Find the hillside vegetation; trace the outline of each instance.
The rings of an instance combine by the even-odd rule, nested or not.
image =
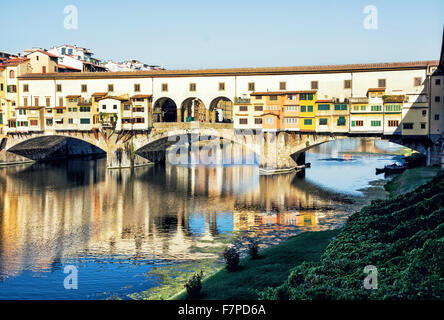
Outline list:
[[[371,205],[352,215],[336,238],[330,242],[319,262],[305,262],[293,268],[285,282],[277,287],[264,289],[259,296],[264,299],[410,299],[444,299],[444,174],[441,173],[431,181],[411,192],[391,199],[374,201]],[[378,274],[378,288],[371,290],[364,289],[363,282],[365,277],[364,268],[369,265],[376,266]]]

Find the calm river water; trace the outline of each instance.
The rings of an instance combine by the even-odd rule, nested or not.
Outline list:
[[[244,233],[253,234],[264,247],[281,241],[290,235],[309,230],[322,230],[341,226],[351,212],[382,193],[380,184],[369,189],[370,182],[384,178],[375,176],[375,168],[393,162],[394,155],[383,154],[397,151],[397,146],[381,142],[375,143],[352,139],[327,143],[313,149],[306,156],[312,166],[303,177],[294,173],[275,176],[260,176],[257,166],[248,165],[224,166],[156,166],[142,167],[131,170],[107,170],[105,160],[74,160],[51,163],[5,167],[0,168],[0,299],[85,299],[128,298],[127,295],[159,285],[159,280],[146,275],[153,267],[166,266],[183,261],[216,258],[215,253],[204,249],[227,239],[236,239]],[[73,264],[78,270],[78,290],[64,289],[64,267]]]

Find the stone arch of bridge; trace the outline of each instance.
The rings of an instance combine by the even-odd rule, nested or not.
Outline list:
[[[35,161],[43,160],[48,157],[57,155],[62,156],[61,152],[64,147],[63,152],[67,152],[67,155],[77,155],[106,154],[107,150],[107,147],[105,142],[97,136],[90,136],[90,134],[82,135],[63,134],[45,135],[22,134],[20,135],[12,135],[3,139],[0,148],[0,150],[15,154]]]
[[[205,144],[209,150],[213,147],[218,146],[225,150],[242,152],[243,156],[253,157],[255,160],[260,155],[263,136],[243,135],[238,134],[232,129],[193,128],[195,129],[179,129],[167,130],[148,139],[138,140],[134,140],[135,146],[135,154],[154,162],[165,160],[167,150],[173,146],[186,148],[195,143],[202,148],[201,142],[212,142],[215,144]]]

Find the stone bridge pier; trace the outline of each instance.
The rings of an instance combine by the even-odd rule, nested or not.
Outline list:
[[[268,174],[288,172],[297,168],[305,164],[305,152],[314,146],[333,140],[347,138],[347,136],[337,135],[321,135],[313,133],[285,132],[264,132],[263,141],[261,147],[261,151],[259,165],[261,171]]]

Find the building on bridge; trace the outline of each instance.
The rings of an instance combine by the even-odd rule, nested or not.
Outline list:
[[[89,130],[109,126],[108,121],[100,121],[99,114],[116,113],[115,130],[146,130],[160,122],[182,122],[231,123],[234,129],[252,129],[268,131],[294,131],[328,133],[340,132],[394,135],[441,135],[443,131],[443,121],[444,79],[438,68],[440,61],[422,61],[418,62],[301,67],[173,71],[163,70],[145,72],[73,73],[20,74],[16,85],[6,93],[2,92],[3,116],[3,132],[67,130]],[[120,101],[112,104],[112,109],[117,104],[117,109],[103,111],[100,101],[123,96],[127,104]],[[9,86],[8,70],[2,72],[3,86]],[[79,97],[68,106],[64,102],[74,96]],[[10,91],[15,91],[12,98]],[[45,111],[40,112],[37,107]]]

